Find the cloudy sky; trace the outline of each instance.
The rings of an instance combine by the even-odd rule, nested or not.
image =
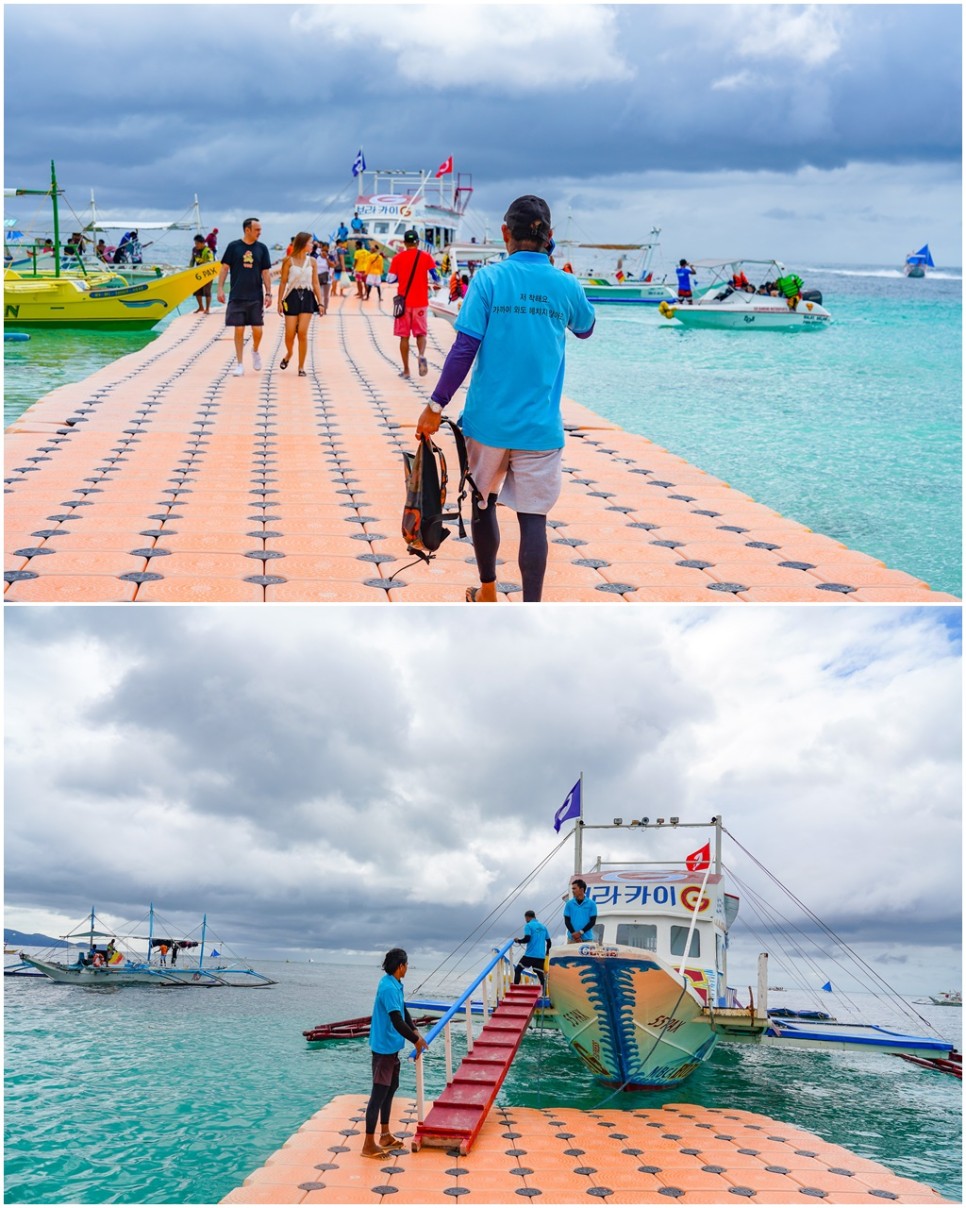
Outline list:
[[[205,909],[216,934],[248,956],[380,954],[397,942],[426,957],[450,951],[556,848],[553,815],[583,772],[588,824],[658,815],[702,822],[719,812],[733,836],[902,990],[913,993],[960,983],[960,610],[862,607],[612,610],[604,627],[600,608],[459,610],[442,608],[35,608],[6,610],[6,926],[61,934],[94,904],[115,926],[142,919],[151,900],[165,918],[192,930]],[[588,832],[584,857],[683,860],[704,832]],[[551,923],[574,863],[571,844],[554,857],[507,916],[484,929],[482,939],[507,939],[531,905]],[[744,929],[754,918],[745,907],[734,937],[732,972],[752,977],[758,942]],[[725,862],[749,886],[765,887],[741,849],[726,842]],[[791,907],[769,888],[767,899],[787,914]]]
[[[435,169],[450,154],[475,185],[466,234],[494,233],[508,201],[523,192],[542,193],[553,205],[558,233],[602,241],[646,239],[653,224],[662,228],[665,261],[722,255],[775,256],[800,266],[834,263],[898,265],[905,254],[929,240],[940,266],[961,265],[961,10],[959,4],[745,5],[202,4],[58,5],[5,4],[5,185],[43,187],[51,158],[78,213],[94,190],[102,212],[179,217],[199,193],[204,219],[233,234],[247,213],[260,214],[269,242],[285,241],[297,226],[323,231],[351,212],[351,164],[360,145],[370,167]],[[37,88],[37,64],[56,64]],[[24,224],[34,211],[22,204],[13,213]]]

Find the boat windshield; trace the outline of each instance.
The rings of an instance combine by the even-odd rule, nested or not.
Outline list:
[[[655,924],[623,923],[617,925],[616,940],[618,944],[653,952],[657,951],[657,928]]]

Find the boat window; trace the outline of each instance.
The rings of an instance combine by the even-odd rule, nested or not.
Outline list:
[[[657,950],[657,926],[653,924],[625,923],[618,925],[616,943],[653,952]]]
[[[671,936],[670,951],[673,956],[685,955],[685,946],[690,928],[686,926],[671,925]],[[700,935],[696,929],[693,933],[689,952],[686,954],[690,957],[700,957]]]

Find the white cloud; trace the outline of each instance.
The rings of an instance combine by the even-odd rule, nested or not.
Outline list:
[[[823,65],[838,54],[842,44],[841,26],[842,18],[841,9],[828,6],[742,5],[738,11],[741,28],[736,34],[736,50],[741,54],[756,58],[763,58],[783,64],[789,74],[792,66],[791,60],[811,68]],[[788,74],[789,87],[795,87],[794,79]]]
[[[618,46],[616,17],[609,7],[593,5],[563,5],[551,7],[536,5],[360,5],[323,7],[299,10],[297,25],[312,32],[314,41],[323,29],[327,38],[356,52],[363,48],[366,64],[377,64],[381,56],[388,56],[401,78],[411,84],[436,89],[479,85],[522,93],[575,89],[600,81],[612,82],[631,78],[634,72]],[[526,112],[520,114],[520,129],[527,130]]]

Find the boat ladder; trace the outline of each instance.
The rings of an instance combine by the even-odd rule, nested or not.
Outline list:
[[[502,1085],[541,997],[541,987],[534,981],[525,981],[519,985],[510,984],[512,965],[507,955],[512,939],[497,952],[473,983],[447,1010],[425,1038],[429,1046],[441,1033],[445,1040],[447,1085],[426,1114],[423,1075],[423,1060],[416,1060],[417,1124],[411,1148],[415,1151],[423,1147],[457,1148],[462,1155],[467,1153],[478,1135]],[[456,1071],[452,1073],[452,1049],[450,1022],[458,1012],[464,1014],[468,1052]],[[473,993],[479,989],[482,994],[483,1029],[475,1038],[472,1027]],[[490,991],[495,985],[496,1006],[490,1010]],[[408,1056],[415,1058],[415,1049]]]

